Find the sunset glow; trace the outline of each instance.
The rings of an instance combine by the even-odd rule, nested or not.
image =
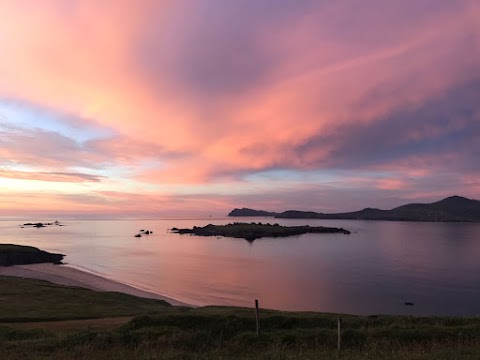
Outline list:
[[[327,211],[354,210],[369,206],[390,208],[412,201],[433,201],[455,194],[479,199],[480,195],[480,3],[475,0],[341,1],[287,0],[243,1],[203,0],[81,1],[49,0],[41,1],[0,1],[0,216],[61,215],[150,216],[223,215],[236,206],[276,211],[292,209]]]

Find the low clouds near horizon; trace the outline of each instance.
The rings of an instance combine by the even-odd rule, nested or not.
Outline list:
[[[409,201],[431,201],[455,194],[479,198],[480,188],[480,6],[476,0],[348,1],[281,0],[243,1],[206,0],[78,1],[49,0],[42,2],[0,2],[0,199],[0,216],[26,213],[171,214],[223,214],[233,207],[246,206],[269,210],[308,209],[323,211],[340,211],[372,206],[390,208]]]

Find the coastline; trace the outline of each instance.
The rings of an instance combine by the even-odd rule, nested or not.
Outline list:
[[[0,275],[7,276],[44,280],[59,285],[79,287],[102,292],[116,292],[128,294],[133,296],[159,300],[163,300],[175,306],[194,306],[170,297],[147,291],[119,282],[85,271],[66,265],[56,265],[49,263],[39,263],[41,264],[17,265],[5,267],[0,267]]]

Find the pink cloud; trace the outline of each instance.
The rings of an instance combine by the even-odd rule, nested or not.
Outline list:
[[[384,191],[402,191],[418,185],[408,178],[431,179],[432,171],[449,171],[441,159],[457,159],[455,165],[469,172],[474,170],[474,145],[479,111],[472,115],[474,106],[468,95],[478,90],[477,86],[463,87],[480,79],[480,8],[476,1],[447,2],[409,1],[390,4],[377,0],[361,6],[351,3],[299,1],[295,2],[228,2],[152,1],[85,1],[66,4],[54,1],[0,3],[0,42],[5,56],[0,57],[0,97],[19,99],[93,121],[114,131],[115,137],[80,144],[58,134],[27,130],[0,138],[0,159],[4,165],[38,165],[39,172],[35,175],[9,169],[4,172],[9,177],[82,181],[71,167],[99,169],[115,166],[131,169],[133,173],[121,179],[151,184],[215,184],[223,181],[242,182],[244,176],[271,169],[331,171],[340,168],[371,170],[372,186]],[[437,119],[431,109],[450,102],[454,104],[443,112],[448,119]],[[379,179],[376,170],[405,173],[405,177]],[[141,211],[132,201],[129,206]],[[352,186],[360,186],[350,179]]]
[[[388,190],[394,190],[405,189],[408,185],[404,180],[398,179],[380,179],[376,181],[376,185],[379,189]]]

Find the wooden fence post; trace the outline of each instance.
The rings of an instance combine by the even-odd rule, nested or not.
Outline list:
[[[259,304],[257,298],[255,301],[255,305],[256,311],[255,309],[256,319],[256,333],[258,337],[260,334],[260,330],[259,313]]]
[[[338,324],[337,333],[338,337],[337,342],[337,349],[340,350],[341,350],[341,325],[342,321],[340,317],[338,319]]]
[[[223,341],[224,327],[222,326],[220,334],[220,341],[219,346],[222,347],[223,345]]]

